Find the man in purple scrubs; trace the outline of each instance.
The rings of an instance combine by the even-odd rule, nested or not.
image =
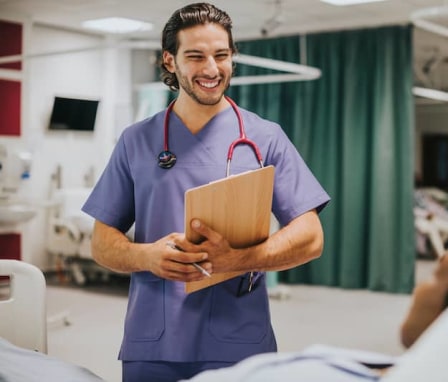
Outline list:
[[[323,245],[323,234],[318,213],[330,199],[321,187],[279,125],[263,119],[247,110],[238,109],[244,121],[247,136],[258,145],[265,165],[275,165],[273,212],[283,228],[262,243],[243,249],[232,248],[224,237],[196,219],[191,222],[192,228],[206,239],[198,245],[185,240],[184,232],[184,191],[226,176],[227,147],[239,136],[238,117],[224,96],[232,75],[232,56],[236,51],[231,31],[231,20],[226,13],[207,3],[190,4],[174,12],[164,28],[162,38],[162,78],[165,84],[179,92],[173,108],[130,126],[123,132],[106,167],[83,209],[96,219],[92,241],[92,255],[98,263],[110,269],[131,274],[128,309],[125,320],[124,335],[119,355],[123,368],[123,381],[175,381],[188,378],[203,370],[229,366],[251,355],[278,350],[271,325],[264,271],[284,270],[301,265],[320,256]],[[205,276],[193,266],[193,262],[198,263],[209,273],[240,271],[243,275],[187,295],[184,282],[202,280]],[[240,144],[235,150],[231,169],[233,174],[259,168],[251,147]],[[129,241],[125,233],[135,222],[135,237],[133,242]],[[254,272],[253,285],[249,292],[249,273]]]

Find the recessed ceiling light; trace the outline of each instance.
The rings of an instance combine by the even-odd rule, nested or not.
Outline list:
[[[121,34],[142,31],[148,31],[153,29],[153,25],[149,23],[137,20],[125,18],[117,17],[110,17],[112,18],[107,18],[88,20],[82,23],[83,27],[90,29],[98,30],[103,32]]]
[[[323,2],[338,6],[356,5],[357,4],[367,3],[384,1],[386,0],[320,0]]]

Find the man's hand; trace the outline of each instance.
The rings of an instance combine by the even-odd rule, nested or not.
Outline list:
[[[229,243],[222,235],[215,231],[205,224],[197,219],[193,219],[191,222],[192,229],[202,236],[205,239],[198,244],[194,244],[187,241],[181,242],[178,244],[182,249],[192,253],[195,252],[204,253],[208,255],[208,261],[213,264],[213,271],[221,273],[235,270],[235,263],[234,261],[238,259],[237,250],[231,247]]]
[[[208,258],[208,254],[185,240],[184,234],[178,233],[172,233],[153,243],[133,243],[120,231],[99,221],[95,221],[94,229],[92,237],[92,256],[98,264],[117,272],[136,272],[149,271],[162,278],[171,280],[187,282],[201,280],[206,276],[192,264],[197,262],[207,273],[212,273],[212,266]],[[190,251],[184,251],[183,244],[190,244],[194,250]],[[171,242],[175,247],[169,246]]]
[[[186,242],[182,237],[184,235],[178,234],[171,234],[154,243],[152,247],[151,253],[148,257],[150,271],[160,277],[166,279],[185,282],[202,280],[206,276],[199,271],[192,263],[199,264],[207,273],[212,273],[212,266],[209,260],[207,262],[208,254],[202,251],[187,252],[181,245]]]

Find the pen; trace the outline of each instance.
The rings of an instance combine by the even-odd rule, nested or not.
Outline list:
[[[211,274],[204,269],[204,268],[197,264],[198,263],[192,262],[194,263],[191,263],[194,267],[204,275],[208,277],[211,277]]]
[[[204,275],[208,277],[211,277],[211,274],[204,269],[204,268],[197,264],[198,263],[192,262],[194,263],[188,263],[192,265],[199,271]],[[167,242],[166,245],[173,249],[184,252],[183,251],[180,247],[179,247],[174,244],[175,243]]]

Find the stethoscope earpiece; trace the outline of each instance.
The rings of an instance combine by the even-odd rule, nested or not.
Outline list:
[[[164,169],[168,169],[172,168],[175,164],[177,159],[175,154],[169,151],[165,150],[160,153],[158,157],[158,163],[159,167]]]

